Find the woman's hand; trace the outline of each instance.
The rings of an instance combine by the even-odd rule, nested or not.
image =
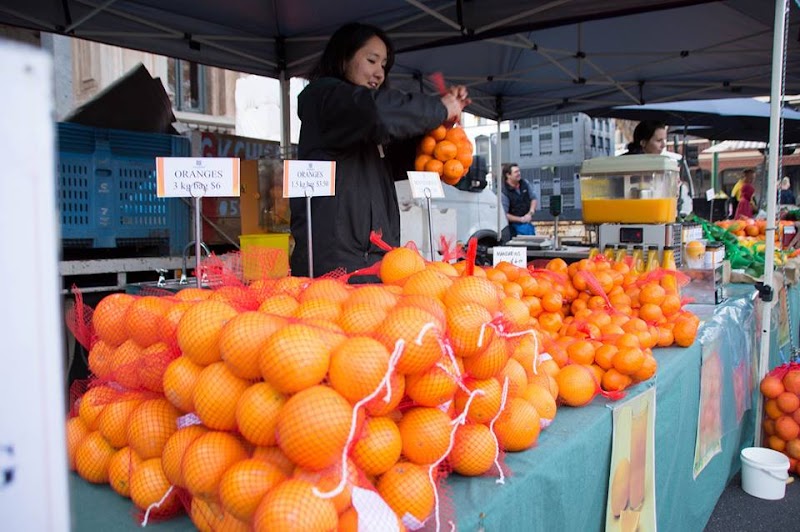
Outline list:
[[[448,93],[442,96],[441,101],[446,108],[448,113],[446,123],[455,123],[458,119],[461,113],[471,102],[468,96],[468,92],[465,86],[451,86]]]

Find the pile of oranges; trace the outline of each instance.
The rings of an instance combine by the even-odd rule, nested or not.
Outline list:
[[[170,296],[111,294],[93,311],[89,365],[95,381],[75,403],[67,428],[70,466],[89,482],[106,483],[123,496],[130,497],[146,518],[173,515],[189,499],[188,514],[199,529],[354,529],[359,513],[371,509],[353,506],[357,489],[372,491],[407,525],[428,520],[437,510],[437,484],[444,470],[467,476],[503,474],[497,454],[529,449],[555,417],[558,405],[583,406],[601,393],[610,396],[656,374],[655,346],[692,344],[699,320],[681,308],[677,272],[634,273],[628,264],[597,258],[568,265],[556,258],[543,270],[519,268],[507,263],[469,271],[465,263],[426,262],[416,250],[404,247],[388,251],[380,265],[381,285],[349,285],[337,279],[285,277],[207,290],[189,288]]]
[[[766,445],[770,448],[783,453],[788,456],[790,464],[789,471],[799,473],[798,466],[800,462],[800,364],[792,363],[777,368],[763,378],[760,384],[760,389],[765,399],[764,406],[765,415],[762,425],[764,432]]]
[[[457,126],[449,128],[443,125],[427,133],[421,140],[417,150],[417,156],[415,162],[415,171],[423,171],[436,172],[445,183],[453,185],[459,182],[468,172],[473,160],[473,145],[464,132],[463,128]]]

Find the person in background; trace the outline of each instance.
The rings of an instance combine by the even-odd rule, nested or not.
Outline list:
[[[681,178],[680,180],[678,192],[678,201],[677,205],[678,213],[681,217],[685,217],[693,212],[693,203],[689,184],[685,179]]]
[[[330,160],[336,162],[336,188],[334,196],[312,198],[313,274],[317,276],[340,269],[350,272],[375,264],[386,253],[369,241],[372,231],[380,231],[385,242],[394,248],[400,245],[400,215],[394,180],[406,179],[406,172],[414,167],[415,149],[420,136],[444,123],[453,124],[470,101],[465,86],[452,86],[443,96],[404,92],[388,88],[387,78],[395,59],[393,44],[380,28],[362,23],[350,23],[341,27],[331,36],[316,67],[310,76],[311,82],[298,97],[298,115],[301,121],[298,155],[300,160]],[[291,231],[296,243],[291,259],[291,273],[296,276],[309,276],[307,238],[306,198],[291,198]],[[356,277],[353,282],[365,281]]]
[[[627,146],[628,150],[626,154],[650,154],[659,155],[666,149],[667,137],[666,125],[662,122],[650,120],[640,121],[634,130],[633,139]]]
[[[738,191],[739,195],[739,199],[735,213],[734,219],[747,218],[752,218],[754,210],[753,207],[753,196],[755,192],[755,188],[753,184],[755,175],[755,170],[749,169],[744,171],[743,183]]]
[[[779,202],[780,205],[796,205],[796,200],[795,195],[791,188],[791,183],[788,177],[784,176],[781,181],[780,185]]]
[[[502,186],[502,195],[501,200],[511,231],[511,237],[519,235],[535,235],[536,231],[531,222],[537,206],[537,197],[526,181],[522,179],[520,169],[517,163],[507,163],[502,165],[502,173],[504,180]]]

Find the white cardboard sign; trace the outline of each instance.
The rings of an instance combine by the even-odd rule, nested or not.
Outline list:
[[[409,182],[413,199],[434,198],[444,198],[444,191],[441,182],[440,176],[435,172],[408,171]]]
[[[157,197],[238,197],[240,193],[240,160],[236,158],[217,158],[205,157],[201,158],[183,157],[160,157],[156,159],[157,175]]]
[[[283,197],[288,198],[330,196],[335,196],[335,161],[293,160],[284,160]]]
[[[495,246],[493,249],[493,266],[495,266],[499,263],[504,261],[523,268],[527,267],[527,248],[520,246]]]

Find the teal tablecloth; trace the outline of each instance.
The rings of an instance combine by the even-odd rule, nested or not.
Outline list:
[[[755,330],[754,289],[747,285],[730,285],[728,302],[706,311],[707,318],[701,327],[697,342],[689,348],[657,349],[655,354],[660,366],[655,378],[628,391],[630,397],[651,386],[656,386],[656,505],[659,530],[702,530],[709,518],[720,494],[730,479],[740,468],[739,450],[752,444],[754,432],[754,417],[752,407],[737,424],[731,386],[723,387],[722,408],[723,426],[729,428],[722,438],[722,448],[695,480],[692,473],[700,391],[700,373],[703,345],[720,337],[720,355],[725,368],[724,382],[731,382],[730,372],[734,362],[751,356]],[[525,452],[505,455],[505,463],[513,474],[500,486],[492,476],[469,479],[457,476],[448,479],[446,494],[455,510],[459,530],[516,531],[599,531],[604,529],[606,497],[611,455],[612,418],[609,401],[599,398],[584,408],[560,408],[552,425],[543,432],[536,447]],[[75,531],[133,530],[137,528],[130,501],[118,496],[108,488],[88,485],[73,474],[70,478],[74,527]],[[155,524],[156,529],[181,530],[193,529],[187,517],[179,517],[168,522]],[[800,296],[800,291],[793,288],[788,296],[796,328]],[[772,359],[778,359],[774,347]]]

